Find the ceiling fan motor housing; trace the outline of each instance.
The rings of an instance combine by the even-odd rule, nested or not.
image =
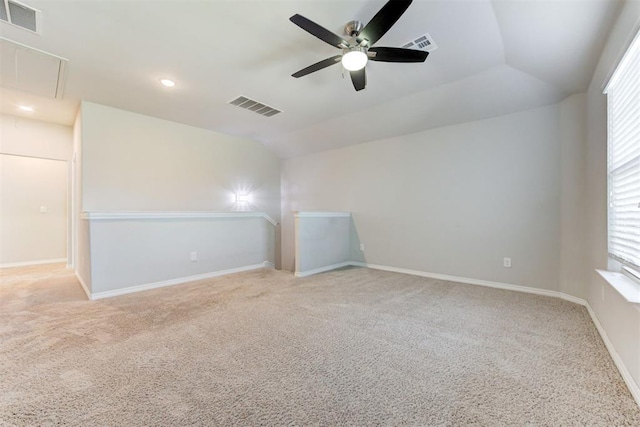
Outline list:
[[[359,21],[355,20],[349,22],[345,25],[344,30],[345,34],[351,37],[354,37],[358,35],[365,25]]]

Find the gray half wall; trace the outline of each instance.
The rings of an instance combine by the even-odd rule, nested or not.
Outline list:
[[[238,270],[268,264],[272,265],[275,257],[275,225],[259,213],[249,214],[230,213],[225,217],[206,217],[206,213],[198,217],[187,217],[174,214],[151,213],[144,217],[132,214],[121,214],[101,215],[97,213],[84,214],[89,218],[91,258],[91,294],[97,294],[134,287],[233,270]],[[191,261],[191,252],[197,252],[197,261]]]
[[[299,276],[311,274],[340,266],[350,261],[350,214],[339,212],[296,212],[295,217],[295,273]]]

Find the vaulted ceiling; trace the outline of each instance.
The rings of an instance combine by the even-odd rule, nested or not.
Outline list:
[[[1,112],[71,125],[80,99],[260,141],[284,158],[514,112],[554,103],[571,94],[585,91],[610,28],[621,6],[617,0],[416,0],[376,46],[400,46],[428,32],[439,47],[421,64],[402,64],[371,62],[367,65],[368,82],[366,90],[355,92],[340,64],[295,80],[290,74],[340,52],[298,28],[287,19],[296,12],[341,35],[346,22],[356,19],[366,23],[387,2],[383,0],[326,1],[236,0],[186,1],[90,1],[20,0],[42,12],[42,31],[39,35],[2,22],[0,28],[1,37],[69,59],[63,99],[43,98],[7,88],[5,71],[1,77],[0,102]],[[265,117],[227,104],[241,94],[284,111],[274,117]],[[163,76],[175,80],[177,86],[167,89],[158,83]],[[35,106],[32,114],[16,110],[21,103]]]

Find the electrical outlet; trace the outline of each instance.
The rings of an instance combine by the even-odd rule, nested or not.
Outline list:
[[[197,257],[197,252],[193,251],[195,252],[191,252],[190,257],[191,262],[197,262],[198,258]]]
[[[40,209],[40,213],[47,213],[48,211],[48,210],[47,206],[41,206]]]
[[[363,243],[361,243],[360,246],[360,251],[364,251],[365,249],[365,247]]]
[[[505,258],[507,257],[503,258],[503,266],[506,268],[511,268],[511,258]]]

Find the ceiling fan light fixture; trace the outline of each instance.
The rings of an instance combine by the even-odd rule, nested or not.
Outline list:
[[[159,80],[161,84],[166,87],[173,87],[177,84],[174,81],[166,78],[163,78]]]
[[[346,70],[351,71],[355,71],[363,69],[367,65],[368,57],[364,49],[360,48],[354,48],[344,53],[341,60],[342,64]]]
[[[349,37],[349,41],[303,16],[298,14],[292,16],[288,19],[303,30],[329,45],[342,50],[342,54],[330,57],[302,69],[291,76],[297,78],[316,72],[341,62],[344,69],[348,70],[355,90],[359,91],[366,88],[366,72],[365,67],[369,59],[378,62],[413,63],[424,62],[429,52],[403,48],[374,46],[396,23],[405,12],[413,0],[388,0],[366,25],[356,21],[348,22],[344,28],[345,34]]]

